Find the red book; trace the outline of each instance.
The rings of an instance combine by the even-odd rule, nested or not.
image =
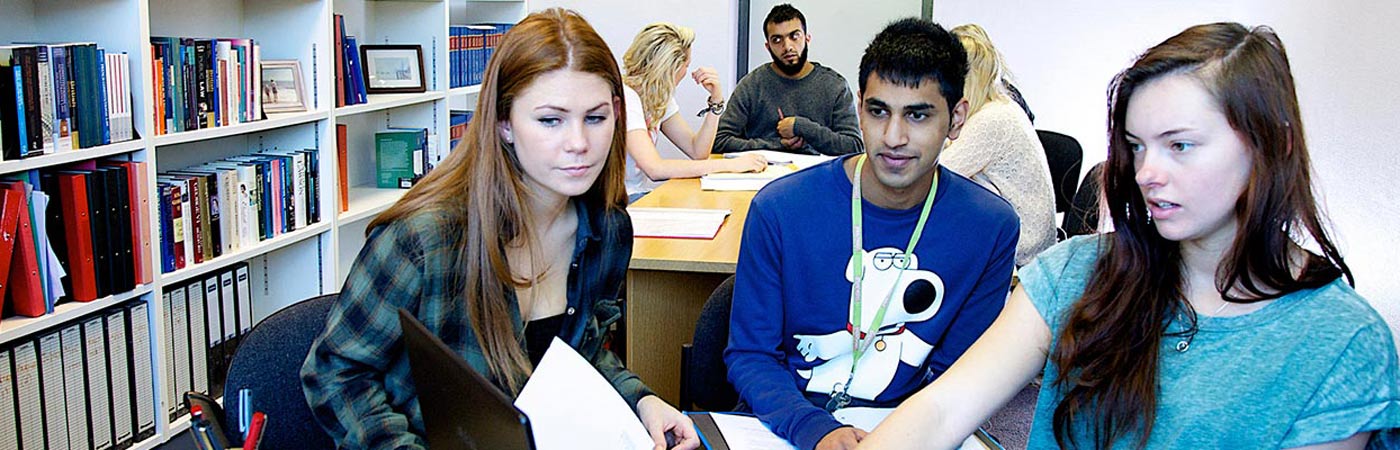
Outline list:
[[[186,267],[185,229],[188,225],[183,217],[185,208],[182,197],[184,195],[184,182],[179,182],[172,185],[170,202],[171,206],[173,254],[175,261],[175,267],[177,270]]]
[[[8,274],[12,259],[20,211],[28,208],[21,208],[26,202],[22,202],[22,197],[7,189],[0,189],[0,274]],[[3,309],[9,285],[8,277],[0,279],[0,309]]]
[[[347,126],[343,124],[337,124],[337,161],[338,167],[337,178],[340,198],[339,211],[344,212],[348,211],[348,167],[347,140]]]
[[[45,298],[39,272],[37,251],[27,198],[26,185],[20,182],[0,183],[7,190],[16,193],[20,200],[17,204],[18,218],[18,226],[14,234],[15,238],[14,247],[8,274],[9,287],[6,292],[15,314],[30,317],[43,316],[47,311]]]
[[[344,30],[343,15],[336,14],[334,17],[335,59],[334,63],[335,69],[336,101],[336,107],[341,107],[345,106],[344,60],[344,46],[343,42]]]
[[[73,172],[57,174],[60,202],[64,209],[62,214],[69,266],[72,293],[68,293],[74,300],[84,302],[95,300],[97,296],[90,217],[89,213],[86,174]]]

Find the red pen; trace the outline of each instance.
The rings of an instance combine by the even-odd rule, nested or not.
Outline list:
[[[263,435],[262,431],[266,421],[266,417],[264,413],[260,412],[254,412],[252,417],[247,436],[245,439],[244,450],[254,450],[259,447],[260,441]]]

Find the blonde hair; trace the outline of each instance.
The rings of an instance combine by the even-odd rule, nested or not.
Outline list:
[[[660,125],[656,122],[661,118],[676,86],[675,75],[687,62],[695,34],[691,28],[663,22],[648,24],[637,35],[623,57],[624,83],[636,91],[640,97],[648,128],[653,131]]]
[[[984,29],[977,24],[963,24],[952,29],[951,33],[956,36],[966,51],[968,63],[968,70],[964,85],[964,98],[969,102],[969,114],[975,114],[981,107],[990,102],[1010,100],[1003,83],[1011,79],[1011,75],[1001,54],[997,51]]]

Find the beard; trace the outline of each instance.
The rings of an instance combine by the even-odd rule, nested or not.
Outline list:
[[[770,57],[772,58],[773,66],[777,68],[782,73],[788,76],[795,76],[799,74],[808,60],[808,52],[810,48],[805,46],[797,62],[790,65],[785,63],[783,59],[778,55],[774,54],[770,51]]]

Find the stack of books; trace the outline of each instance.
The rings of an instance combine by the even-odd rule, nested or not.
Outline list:
[[[319,159],[317,150],[271,150],[162,173],[157,177],[162,271],[169,272],[204,262],[271,238],[320,222]]]
[[[250,39],[205,39],[170,37],[151,37],[151,50],[154,60],[153,86],[156,98],[153,123],[157,135],[225,126],[264,119],[260,95],[261,73],[259,68],[261,48]]]
[[[450,80],[452,88],[481,84],[486,66],[503,36],[514,25],[497,23],[498,24],[451,25],[449,44],[451,67]]]
[[[0,158],[11,160],[92,147],[131,140],[136,137],[133,120],[130,75],[130,57],[125,53],[109,53],[92,43],[60,43],[56,44],[24,44],[0,46],[0,149]]]

